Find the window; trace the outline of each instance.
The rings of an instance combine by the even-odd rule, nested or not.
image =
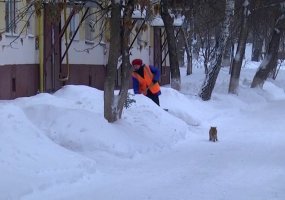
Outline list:
[[[35,33],[35,15],[33,11],[33,7],[32,6],[29,5],[31,4],[27,4],[27,6],[31,6],[28,9],[27,14],[27,33],[29,36],[33,36]]]
[[[88,17],[86,18],[85,23],[85,38],[86,42],[92,42],[90,43],[94,42],[94,34],[95,30],[96,20],[94,17],[94,13],[93,15],[90,10],[89,10],[87,14]]]
[[[8,33],[12,33],[10,34],[16,33],[16,0],[6,0],[5,3],[5,15],[6,31]]]
[[[71,39],[73,36],[79,24],[79,14],[77,13],[75,14],[74,14],[70,22],[70,31],[69,38]],[[75,35],[74,40],[79,40],[79,32],[77,32],[76,37]]]

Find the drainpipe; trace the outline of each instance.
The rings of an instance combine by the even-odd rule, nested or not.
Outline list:
[[[39,90],[40,92],[44,92],[44,62],[43,56],[44,58],[43,52],[44,54],[43,49],[44,46],[43,41],[44,41],[43,38],[44,37],[43,32],[43,19],[44,11],[45,10],[41,9],[41,13],[37,18],[38,28],[39,52]]]

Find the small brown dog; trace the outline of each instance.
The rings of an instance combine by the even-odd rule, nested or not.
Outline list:
[[[215,127],[211,127],[209,131],[209,141],[213,141],[214,142],[218,141],[217,136],[217,128]]]

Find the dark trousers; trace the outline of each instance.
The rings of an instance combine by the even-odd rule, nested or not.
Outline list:
[[[158,106],[160,106],[159,99],[159,95],[155,94],[153,94],[149,91],[148,91],[146,96],[153,100]]]

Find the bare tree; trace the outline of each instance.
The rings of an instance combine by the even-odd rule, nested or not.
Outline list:
[[[272,37],[269,44],[268,49],[266,53],[265,58],[262,62],[257,71],[255,75],[251,84],[251,88],[260,87],[262,88],[265,81],[274,68],[276,68],[277,63],[279,46],[280,42],[281,35],[284,30],[285,26],[285,17],[284,13],[281,13],[279,17],[277,19],[273,30]]]
[[[184,67],[184,54],[186,50],[185,47],[185,38],[183,34],[183,31],[180,30],[182,29],[178,30],[177,39],[176,38],[177,52],[177,56],[179,64],[180,67]]]
[[[215,45],[215,41],[219,37],[220,29],[220,24],[224,17],[224,12],[223,14],[225,4],[224,1],[219,1],[213,0],[215,1],[195,1],[193,6],[195,13],[194,17],[194,21],[195,34],[197,38],[196,48],[194,48],[196,54],[201,56],[203,58],[205,73],[208,73],[208,69],[210,64],[210,62],[215,55],[216,46]]]
[[[242,63],[244,56],[245,52],[246,44],[248,33],[248,18],[249,12],[248,8],[249,4],[248,0],[244,0],[243,4],[243,8],[242,13],[240,16],[241,23],[240,32],[238,40],[238,44],[235,57],[234,58],[231,69],[231,75],[229,87],[229,93],[237,94],[237,91],[239,83],[240,74]]]
[[[176,39],[177,55],[179,66],[182,67],[184,66],[184,55],[186,50],[185,41],[186,43],[185,38],[182,30],[183,28],[182,26],[177,28],[176,35]],[[184,17],[185,20],[185,10],[189,10],[189,8],[184,9],[186,8],[184,7],[190,7],[186,5],[191,1],[187,0],[172,0],[170,3],[172,13],[176,16],[179,17]],[[184,22],[186,21],[184,20],[183,20]]]
[[[129,54],[129,40],[132,28],[133,28],[132,21],[132,15],[134,8],[134,0],[129,0],[126,5],[124,10],[123,23],[122,44],[122,64],[121,69],[122,67],[121,74],[121,84],[120,88],[118,106],[117,104],[119,114],[119,118],[122,118],[121,117],[125,102],[126,102],[128,93],[130,76],[131,72],[131,68]]]
[[[112,6],[111,13],[111,18],[110,25],[111,29],[110,34],[110,46],[109,57],[107,67],[105,83],[104,88],[104,117],[110,122],[114,122],[121,118],[122,113],[124,106],[125,101],[126,103],[129,84],[130,71],[129,52],[129,38],[132,28],[132,15],[134,8],[134,0],[129,0],[124,7],[123,18],[123,22],[121,26],[121,8],[122,4],[116,0],[112,0],[111,5]],[[115,95],[115,80],[117,70],[118,60],[121,55],[122,61],[122,65],[120,66],[122,69],[122,73],[121,80],[122,84],[118,95]]]
[[[161,16],[165,27],[167,40],[168,46],[170,64],[171,80],[171,88],[178,90],[180,90],[181,86],[181,79],[180,75],[179,64],[177,56],[176,42],[175,38],[173,22],[174,22],[174,18],[172,18],[169,12],[170,8],[170,4],[169,0],[161,0]]]
[[[117,120],[119,118],[118,111],[115,106],[117,105],[113,105],[116,101],[114,92],[115,88],[115,80],[118,62],[118,61],[120,54],[121,47],[120,43],[121,35],[120,37],[121,29],[121,25],[120,27],[121,19],[121,6],[119,2],[115,0],[111,0],[111,8],[110,31],[110,40],[109,57],[108,62],[106,68],[106,73],[104,87],[104,116],[109,122],[113,122]]]
[[[184,38],[185,46],[185,50],[187,57],[186,75],[188,75],[192,74],[192,70],[193,66],[192,65],[193,61],[192,63],[193,56],[192,58],[193,49],[194,31],[194,2],[193,0],[189,1],[190,0],[186,1],[185,2],[184,11],[185,19],[182,26],[182,33]]]
[[[230,21],[233,14],[235,4],[235,0],[226,0],[225,12],[225,16],[221,29],[220,36],[217,42],[216,47],[214,59],[212,60],[210,64],[210,68],[207,74],[205,79],[200,93],[199,96],[205,101],[210,99],[213,90],[221,67],[222,57],[227,41],[229,37],[229,33]]]
[[[251,13],[250,22],[249,20],[250,25],[251,26],[249,26],[252,39],[252,53],[251,60],[254,61],[259,61],[264,58],[264,49],[269,46],[268,45],[271,37],[273,26],[274,28],[275,19],[279,16],[279,12],[278,8],[276,8],[275,4],[269,1],[263,0],[254,0],[250,1],[252,2],[250,7]]]

